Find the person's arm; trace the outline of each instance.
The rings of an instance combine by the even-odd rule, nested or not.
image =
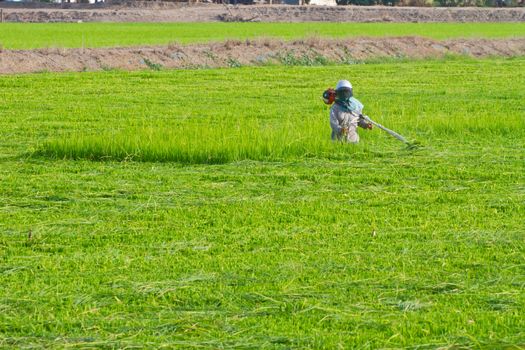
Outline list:
[[[338,133],[340,133],[342,129],[342,128],[339,123],[338,117],[337,116],[338,112],[334,109],[336,108],[331,108],[330,111],[330,125],[332,129]]]

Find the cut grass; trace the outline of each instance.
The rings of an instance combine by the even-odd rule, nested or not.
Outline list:
[[[141,347],[262,348],[430,348],[460,346],[475,348],[518,348],[525,343],[524,191],[524,59],[496,60],[463,60],[321,67],[272,67],[217,70],[26,75],[1,77],[0,162],[0,348],[38,347],[107,348]],[[125,146],[128,138],[142,146],[154,132],[151,149],[169,149],[178,143],[163,144],[156,135],[184,136],[196,142],[186,153],[193,156],[209,145],[251,147],[246,138],[268,135],[278,147],[284,129],[287,137],[314,148],[329,137],[327,110],[319,98],[321,91],[342,76],[351,80],[368,113],[385,125],[424,142],[426,147],[416,152],[405,152],[401,144],[379,131],[362,133],[362,143],[335,160],[318,153],[312,158],[296,152],[287,157],[270,156],[268,161],[242,160],[213,166],[190,160],[182,164],[145,157],[130,161],[93,161],[67,158],[67,151],[104,143]],[[29,150],[46,149],[47,144],[55,144],[56,157],[26,157]],[[227,140],[212,130],[221,125],[229,132],[239,125],[244,129]]]
[[[226,40],[231,39],[249,39],[261,37],[279,38],[289,40],[314,36],[338,38],[364,36],[420,36],[438,39],[461,38],[504,38],[525,36],[525,23],[334,23],[316,22],[314,23],[44,23],[0,23],[0,42],[4,49],[29,49],[55,47],[76,48],[131,46],[144,45],[163,45],[175,42],[184,44]]]

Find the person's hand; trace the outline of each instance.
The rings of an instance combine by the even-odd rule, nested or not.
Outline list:
[[[362,117],[361,117],[358,122],[358,126],[364,129],[372,129],[373,126],[372,123],[371,123],[367,121]]]

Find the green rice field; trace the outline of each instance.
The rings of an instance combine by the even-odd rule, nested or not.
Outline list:
[[[310,67],[245,67],[234,69],[123,72],[45,73],[0,77],[0,289],[0,348],[74,348],[337,349],[403,348],[408,349],[524,349],[525,345],[525,58],[458,59]],[[321,92],[342,77],[350,80],[369,117],[421,144],[412,150],[380,130],[362,131],[359,145],[331,143],[327,107],[321,102]],[[4,46],[27,47],[29,41],[14,40]],[[35,41],[36,46],[55,45],[43,37]],[[70,37],[60,45],[75,46],[79,43]],[[95,40],[90,45],[113,45]]]
[[[505,38],[525,36],[525,23],[360,23],[340,23],[315,22],[311,23],[0,23],[0,45],[5,49],[61,48],[100,47],[149,45],[163,45],[173,43],[189,44],[232,39],[277,38],[289,40],[310,37],[324,37],[341,38],[369,36],[419,36],[437,39],[464,38]]]

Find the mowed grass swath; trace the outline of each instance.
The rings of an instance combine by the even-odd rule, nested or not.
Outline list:
[[[436,348],[440,347],[519,348],[525,343],[524,204],[524,59],[453,60],[318,67],[262,67],[223,70],[116,72],[6,76],[1,78],[0,171],[0,346],[8,348],[38,347],[107,348],[141,347],[260,348]],[[380,131],[362,132],[362,144],[355,147],[334,146],[329,139],[328,111],[319,94],[341,76],[352,80],[356,94],[371,117],[408,137],[421,141],[424,147],[414,152]],[[221,164],[206,164],[204,149]],[[266,152],[267,143],[278,151]],[[128,159],[115,149],[125,149]]]
[[[145,45],[164,45],[172,43],[190,44],[233,39],[251,39],[264,37],[277,38],[288,40],[312,37],[323,37],[340,38],[349,37],[420,36],[438,39],[461,38],[500,38],[523,37],[525,33],[525,23],[335,23],[314,22],[310,23],[0,23],[0,43],[4,49],[67,48],[115,47]]]

